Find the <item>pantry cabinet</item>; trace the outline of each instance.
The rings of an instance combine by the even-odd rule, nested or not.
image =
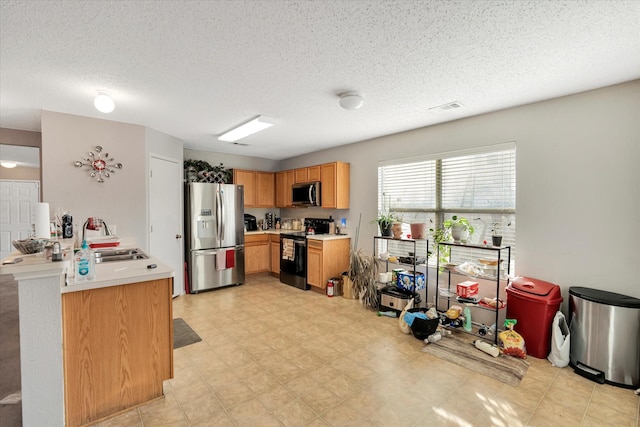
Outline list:
[[[295,176],[294,175],[294,170],[284,170],[286,171],[277,172],[275,175],[276,187],[276,207],[281,208],[287,208],[292,207],[292,186],[294,183]]]
[[[344,209],[348,209],[350,201],[350,163],[338,162],[331,163],[320,165],[321,179],[321,191],[322,195],[321,202],[323,208]]]
[[[244,207],[258,207],[271,208],[275,206],[275,174],[271,172],[256,171],[235,169],[233,171],[233,183],[237,185],[244,185]]]
[[[270,271],[270,255],[271,249],[269,235],[267,234],[256,234],[254,235],[245,235],[245,273],[248,274]]]
[[[342,273],[348,269],[350,256],[350,238],[326,240],[318,240],[310,238],[307,241],[307,283],[315,288],[324,290],[329,279],[333,277],[339,277]]]

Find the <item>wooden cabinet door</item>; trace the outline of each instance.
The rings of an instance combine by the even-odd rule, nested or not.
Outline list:
[[[62,312],[65,414],[66,425],[73,426],[83,425],[163,396],[163,381],[173,377],[172,304],[173,279],[161,279],[151,281],[66,293],[62,295]]]
[[[271,208],[275,206],[275,178],[274,173],[257,171],[256,173],[256,180],[255,207],[262,207]]]
[[[307,283],[312,286],[324,289],[324,284],[322,280],[323,260],[323,242],[315,240],[307,240]]]
[[[275,206],[279,208],[286,207],[286,194],[287,190],[286,181],[286,171],[280,171],[275,174],[275,190],[276,194],[275,201]],[[289,187],[289,193],[291,190]]]
[[[295,170],[284,170],[286,171],[277,172],[275,177],[276,183],[276,207],[283,208],[288,207],[292,207],[292,186],[294,182],[295,176]]]
[[[269,271],[270,265],[270,248],[269,235],[265,234],[260,234],[256,235],[251,235],[245,236],[245,273],[248,274]]]
[[[307,175],[309,182],[313,182],[320,181],[321,179],[321,169],[319,165],[317,166],[308,167],[307,170],[308,171]]]
[[[350,187],[350,164],[341,162],[336,162],[320,165],[321,170],[322,196],[321,204],[323,208],[343,209],[349,209]]]
[[[295,169],[295,183],[305,183],[309,182],[308,175],[308,168],[304,167],[306,168],[301,168]]]
[[[334,163],[321,165],[321,192],[322,196],[321,201],[322,208],[337,208],[336,187],[336,164]]]
[[[255,207],[256,199],[256,173],[257,172],[253,171],[234,169],[233,172],[233,183],[237,185],[244,185],[244,207]]]
[[[271,272],[275,275],[279,275],[280,271],[280,235],[271,235]]]

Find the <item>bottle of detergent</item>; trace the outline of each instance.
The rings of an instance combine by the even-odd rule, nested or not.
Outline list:
[[[75,255],[75,282],[93,280],[95,273],[95,255],[92,249],[87,244],[86,240],[83,240],[81,248]]]

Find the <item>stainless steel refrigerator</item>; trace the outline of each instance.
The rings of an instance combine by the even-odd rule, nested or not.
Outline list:
[[[242,284],[245,279],[244,248],[244,187],[238,185],[191,182],[185,184],[185,259],[187,259],[187,268],[189,291],[193,293],[225,286]]]

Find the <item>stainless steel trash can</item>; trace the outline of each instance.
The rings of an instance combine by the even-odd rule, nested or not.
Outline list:
[[[636,389],[640,384],[640,299],[605,291],[582,287],[569,287],[570,331],[570,364],[578,374],[597,382],[611,384]]]

